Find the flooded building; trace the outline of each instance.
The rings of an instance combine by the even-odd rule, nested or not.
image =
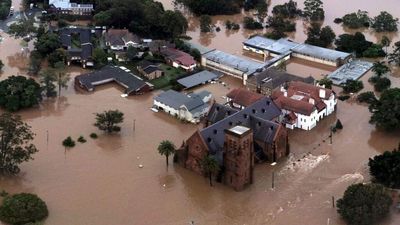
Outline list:
[[[262,63],[247,59],[234,55],[230,54],[217,50],[212,50],[202,55],[201,64],[203,66],[213,70],[219,71],[223,73],[243,80],[243,84],[247,84],[246,83],[247,78],[257,72],[261,72],[266,64]]]
[[[148,62],[150,61],[143,60],[136,67],[139,73],[143,76],[150,80],[151,80],[164,76],[164,71],[159,67],[160,65],[156,63]]]
[[[281,90],[275,91],[272,96],[274,102],[282,111],[282,122],[287,125],[285,126],[290,129],[299,128],[305,130],[310,130],[316,126],[318,122],[335,111],[337,102],[336,95],[332,90],[299,81],[294,81],[289,83],[287,88],[281,87]]]
[[[75,77],[75,85],[88,91],[94,91],[95,87],[96,86],[112,82],[115,82],[122,86],[126,89],[124,94],[131,95],[136,95],[143,94],[152,90],[153,89],[152,85],[144,81],[139,77],[133,74],[129,71],[119,67],[110,66],[106,66],[101,69],[90,73],[80,75]]]
[[[140,47],[141,39],[136,35],[135,35],[128,30],[126,29],[110,29],[104,34],[105,42],[106,46],[115,51],[126,51],[130,45],[131,46],[136,48]]]
[[[263,95],[250,91],[243,88],[237,88],[227,93],[226,98],[227,104],[231,107],[239,109],[243,109],[251,105],[264,97]]]
[[[211,155],[219,164],[221,169],[216,178],[221,181],[237,190],[243,189],[246,184],[252,183],[253,177],[254,161],[262,162],[266,160],[274,162],[284,157],[289,153],[288,139],[286,128],[276,121],[280,118],[281,111],[273,102],[270,98],[264,97],[243,110],[238,111],[227,106],[215,103],[208,114],[205,123],[206,127],[195,132],[183,145],[177,152],[177,162],[186,168],[199,174],[203,174],[203,170],[200,162],[206,155]]]
[[[292,81],[301,81],[310,84],[314,84],[315,80],[312,76],[305,78],[288,73],[277,69],[272,67],[272,68],[267,69],[262,72],[255,75],[251,77],[247,80],[246,87],[250,91],[258,93],[269,96],[276,90],[280,90],[280,88],[286,85]]]
[[[83,68],[90,67],[94,67],[94,62],[92,56],[93,49],[93,45],[91,42],[92,37],[92,33],[91,29],[87,28],[64,28],[59,30],[59,35],[61,43],[63,48],[67,50],[68,54],[68,66],[73,61],[80,62]]]
[[[174,48],[164,47],[162,47],[160,53],[165,59],[168,64],[176,68],[181,68],[187,71],[193,71],[197,66],[197,64],[193,57],[187,53],[180,50]]]
[[[243,49],[259,54],[263,55],[264,57],[271,56],[275,57],[290,52],[291,57],[301,58],[309,61],[337,67],[347,63],[352,57],[352,54],[338,51],[332,49],[324,48],[307,44],[302,44],[294,42],[285,38],[279,39],[277,41],[260,36],[255,36],[243,42]]]
[[[218,79],[222,74],[216,73],[217,72],[213,72],[206,70],[204,70],[200,72],[194,74],[177,80],[177,82],[183,86],[186,89],[192,88]]]
[[[357,80],[370,70],[373,66],[373,63],[365,61],[359,60],[353,60],[348,63],[342,66],[327,76],[331,80],[332,80],[333,84],[338,85],[343,85],[348,80]]]
[[[179,119],[187,121],[192,123],[196,123],[200,122],[200,119],[204,117],[207,113],[210,108],[208,102],[210,102],[212,95],[209,91],[204,91],[197,93],[188,94],[188,95],[173,90],[169,90],[159,94],[158,96],[154,97],[153,108],[156,108],[157,110],[161,110],[173,116],[175,116]]]
[[[49,11],[52,13],[68,14],[73,15],[84,15],[89,16],[91,15],[94,8],[93,4],[85,4],[71,3],[70,0],[49,0]]]

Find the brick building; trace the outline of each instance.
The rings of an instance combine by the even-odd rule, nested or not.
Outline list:
[[[195,132],[182,146],[177,152],[176,157],[176,161],[181,165],[199,174],[203,174],[200,162],[207,155],[211,155],[219,164],[221,169],[215,178],[219,181],[223,182],[237,190],[242,190],[246,184],[251,184],[253,179],[253,175],[254,161],[259,162],[268,161],[275,162],[287,155],[289,151],[287,131],[281,124],[277,122],[281,113],[278,107],[274,104],[270,98],[264,97],[248,107],[240,111],[226,106],[215,103],[211,108],[205,122],[206,127]]]

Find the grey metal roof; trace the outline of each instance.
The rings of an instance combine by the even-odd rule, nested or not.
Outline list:
[[[243,44],[253,47],[263,50],[267,50],[268,46],[269,46],[276,42],[276,40],[271,39],[260,36],[259,37],[258,35],[251,38],[250,38],[243,42]]]
[[[188,94],[189,97],[194,98],[198,98],[203,99],[208,96],[212,95],[212,93],[206,90],[205,90],[195,93]]]
[[[252,105],[242,110],[229,115],[227,113],[226,107],[219,105],[214,105],[211,109],[209,115],[223,117],[224,115],[219,113],[221,109],[225,115],[224,119],[220,119],[216,122],[208,127],[200,131],[201,136],[206,143],[211,154],[220,154],[224,145],[225,129],[229,129],[235,126],[240,125],[251,128],[253,132],[255,139],[267,143],[272,143],[279,126],[279,124],[271,121],[276,118],[281,114],[281,110],[277,107],[269,97],[264,97],[264,98],[256,102]]]
[[[266,86],[272,89],[274,89],[281,86],[282,85],[291,81],[301,81],[307,83],[314,83],[314,78],[310,77],[305,78],[301,77],[292,74],[286,73],[288,72],[278,70],[272,67],[260,73],[256,74],[248,79],[247,82],[258,86]]]
[[[330,74],[329,73],[328,78],[332,80],[332,81],[335,85],[339,85],[343,84],[348,80],[356,80],[358,79],[366,73],[373,67],[373,63],[365,61],[357,60],[352,60],[352,61],[342,66]]]
[[[342,52],[331,49],[325,48],[320,47],[307,44],[302,44],[297,46],[292,49],[293,52],[298,53],[305,55],[311,56],[317,58],[331,61],[335,61],[340,59],[343,60],[352,55],[349,53]]]
[[[89,90],[93,89],[98,84],[107,82],[114,81],[125,87],[126,89],[125,94],[129,94],[135,91],[137,91],[141,88],[147,85],[145,82],[135,75],[127,72],[118,67],[106,66],[101,69],[93,72],[77,76],[76,79],[84,86]]]
[[[289,51],[295,47],[299,45],[300,44],[289,40],[285,38],[281,38],[273,43],[269,46],[267,48],[268,51],[278,54],[282,54],[288,51]]]
[[[212,80],[216,79],[221,75],[205,70],[200,72],[178,80],[177,81],[178,83],[182,85],[186,88],[191,88],[206,82],[208,82]]]
[[[251,74],[264,67],[265,65],[264,63],[260,63],[252,60],[243,58],[235,55],[229,54],[218,50],[214,50],[212,51],[207,53],[203,55],[207,60],[211,61],[234,68],[244,73]]]
[[[189,96],[179,92],[173,90],[169,90],[161,93],[153,99],[177,110],[182,106],[186,107],[190,112],[194,114],[195,113],[199,111],[201,111],[206,107],[208,107],[208,105],[202,101],[200,97],[196,95],[192,95],[192,97]]]
[[[210,51],[212,51],[212,49],[207,48],[200,44],[192,42],[193,41],[183,41],[187,44],[192,48],[199,50],[200,54],[202,54],[202,55]]]

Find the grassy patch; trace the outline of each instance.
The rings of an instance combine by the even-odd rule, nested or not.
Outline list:
[[[172,85],[171,82],[175,81],[177,78],[185,73],[185,71],[181,69],[175,68],[171,66],[165,64],[161,64],[160,68],[164,71],[165,75],[164,76],[150,81],[155,87],[157,89],[167,89],[171,88]]]

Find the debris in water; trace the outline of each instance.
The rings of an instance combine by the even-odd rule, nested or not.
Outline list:
[[[280,173],[283,173],[287,171],[291,171],[293,172],[297,171],[306,172],[311,170],[318,166],[321,163],[329,158],[329,156],[327,155],[323,155],[315,156],[310,153],[305,154],[301,159],[295,159],[293,155],[289,156],[288,162],[286,166],[284,167]]]
[[[141,164],[137,167],[141,168],[145,167]]]

